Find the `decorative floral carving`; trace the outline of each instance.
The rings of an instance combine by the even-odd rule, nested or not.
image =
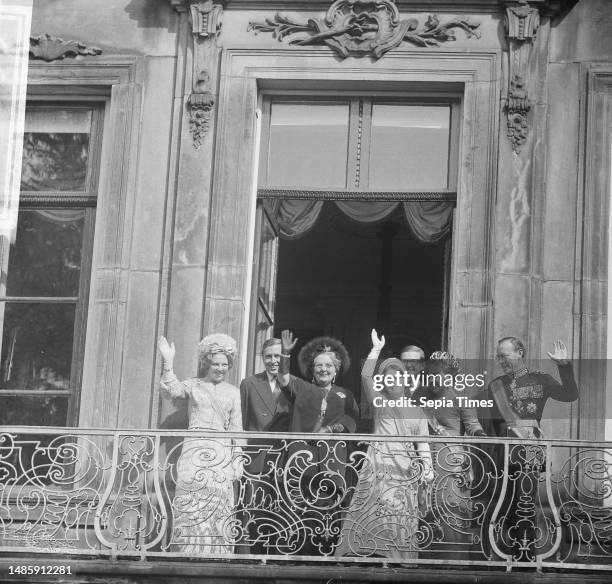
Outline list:
[[[310,19],[306,22],[297,22],[287,16],[277,13],[273,19],[268,18],[263,23],[251,22],[248,29],[256,32],[269,32],[281,42],[287,36],[299,33],[308,33],[308,37],[291,40],[289,44],[302,45],[327,45],[343,58],[350,56],[371,56],[377,59],[405,41],[421,47],[437,46],[442,42],[456,40],[454,28],[462,28],[469,37],[480,36],[478,29],[480,25],[463,18],[456,18],[441,24],[437,15],[430,15],[422,28],[416,18],[401,20],[398,8],[391,0],[337,0],[330,6],[324,19]]]
[[[211,117],[215,102],[215,73],[218,57],[217,38],[221,30],[224,2],[220,0],[170,0],[172,6],[179,12],[185,12],[189,11],[193,36],[192,84],[192,91],[188,98],[186,111],[189,117],[189,126],[195,148],[199,149],[209,128]]]
[[[524,79],[516,74],[510,82],[510,89],[506,100],[507,126],[508,130],[507,134],[513,146],[513,150],[517,152],[527,139],[528,133],[528,126],[527,115],[531,108],[531,103],[527,97],[527,93],[524,87]]]
[[[29,54],[31,59],[38,60],[43,60],[49,62],[56,60],[61,60],[67,57],[71,57],[95,55],[100,55],[102,50],[95,47],[89,47],[84,44],[74,40],[65,41],[61,38],[53,37],[48,34],[43,34],[35,37],[30,37],[30,47]]]
[[[188,101],[189,123],[190,131],[192,135],[194,146],[197,150],[202,144],[205,136],[208,130],[215,101],[214,95],[210,92],[192,93],[189,97]]]
[[[518,0],[507,5],[505,25],[509,46],[508,89],[505,107],[507,118],[508,136],[512,144],[513,151],[519,154],[521,146],[527,141],[529,131],[528,114],[531,108],[531,101],[529,100],[527,88],[528,70],[533,44],[539,27],[540,19],[539,11],[535,8],[530,7],[526,0]]]

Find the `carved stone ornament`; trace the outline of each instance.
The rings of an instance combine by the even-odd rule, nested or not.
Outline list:
[[[454,28],[462,28],[468,37],[481,37],[478,29],[480,25],[463,18],[456,18],[441,24],[438,16],[430,15],[422,27],[416,18],[401,19],[397,6],[390,0],[337,0],[330,6],[324,19],[310,19],[306,22],[297,22],[286,16],[277,13],[273,19],[268,18],[263,23],[251,22],[247,30],[256,32],[269,32],[280,41],[293,34],[306,33],[308,36],[290,41],[293,45],[327,45],[343,58],[350,56],[371,56],[378,59],[390,50],[395,48],[405,41],[421,47],[437,46],[442,42],[456,40]]]
[[[203,93],[192,93],[189,97],[188,101],[189,121],[189,127],[195,149],[199,149],[202,144],[209,127],[213,109],[215,102],[215,98],[213,94],[209,92]]]
[[[213,0],[208,0],[204,2],[196,2],[191,4],[190,8],[193,34],[201,38],[208,38],[213,37],[219,34],[221,28],[223,9],[221,5],[213,3]]]
[[[102,50],[95,47],[89,47],[84,44],[74,40],[65,41],[61,38],[53,37],[48,34],[44,34],[34,37],[30,37],[30,45],[29,54],[31,59],[36,60],[43,60],[49,62],[56,60],[61,60],[67,57],[87,56],[100,55]]]
[[[538,10],[529,6],[527,0],[520,0],[507,5],[505,25],[509,47],[508,76],[508,89],[505,104],[505,110],[507,118],[507,134],[514,152],[518,154],[529,136],[529,124],[528,115],[531,108],[531,102],[528,96],[527,86],[528,72],[533,46],[540,23],[540,15]]]
[[[529,6],[526,0],[518,0],[518,5],[511,5],[507,7],[506,23],[507,33],[509,39],[522,41],[534,39],[538,30],[540,21],[540,16],[538,10]]]
[[[215,104],[216,71],[219,51],[217,44],[217,38],[221,30],[225,0],[170,0],[171,6],[179,13],[188,13],[190,17],[193,40],[192,74],[191,81],[192,88],[187,100],[186,112],[188,116],[190,132],[192,136],[194,148],[199,149],[202,145],[209,128]]]
[[[510,89],[505,103],[507,119],[508,136],[512,144],[514,152],[518,152],[528,137],[528,126],[527,115],[531,108],[531,103],[527,97],[527,93],[524,87],[524,80],[516,74],[510,82]]]

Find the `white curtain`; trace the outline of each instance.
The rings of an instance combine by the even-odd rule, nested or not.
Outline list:
[[[399,203],[391,202],[334,201],[340,210],[354,220],[366,223],[371,223],[383,220],[393,212],[398,205],[402,204],[406,220],[409,228],[417,240],[423,243],[433,243],[445,237],[450,229],[453,211],[453,204],[445,201],[423,201]],[[303,236],[314,227],[323,206],[323,201],[306,201],[291,199],[287,199],[282,201],[278,208],[277,219],[279,223],[281,237],[288,239],[297,239]]]

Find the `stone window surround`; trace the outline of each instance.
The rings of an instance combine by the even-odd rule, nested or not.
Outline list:
[[[45,390],[45,397],[66,397],[68,401],[66,426],[78,425],[78,413],[82,383],[82,377],[84,344],[87,325],[87,312],[91,274],[91,261],[98,188],[98,177],[100,169],[100,150],[103,138],[104,105],[108,102],[105,92],[83,96],[71,91],[67,93],[59,88],[33,86],[27,93],[26,116],[30,106],[45,108],[48,103],[53,108],[75,106],[80,109],[88,109],[91,113],[91,121],[89,129],[89,155],[87,163],[87,172],[82,191],[68,192],[64,190],[44,189],[36,191],[21,190],[19,201],[19,211],[73,208],[84,209],[79,286],[74,303],[74,336],[72,342],[72,352],[70,382],[70,390]],[[66,295],[58,297],[50,295],[36,295],[36,302],[44,306],[57,306],[67,300]],[[20,397],[35,396],[36,392],[26,389],[3,389],[2,395]],[[4,325],[3,319],[0,319],[0,333]],[[15,298],[6,301],[15,305]],[[22,294],[21,299],[18,303],[24,302]]]
[[[580,228],[576,238],[577,271],[576,276],[577,289],[575,311],[581,341],[580,352],[581,359],[597,359],[604,367],[587,367],[588,371],[579,370],[578,379],[579,388],[607,388],[609,383],[608,362],[612,350],[608,345],[608,328],[610,324],[608,315],[610,234],[609,230],[612,152],[612,68],[609,64],[585,63],[581,65],[582,90],[580,120],[580,141],[577,212]],[[609,391],[582,391],[578,406],[577,435],[582,439],[610,439],[610,426],[606,419],[610,417]]]
[[[495,53],[446,54],[438,55],[399,50],[387,56],[385,69],[363,62],[351,67],[318,50],[256,50],[228,48],[223,53],[221,65],[211,210],[211,219],[203,330],[216,330],[223,327],[244,345],[248,340],[249,305],[255,220],[257,115],[262,89],[289,88],[314,91],[324,83],[335,83],[338,88],[365,87],[413,88],[417,84],[437,83],[463,86],[463,114],[459,152],[458,202],[453,237],[454,254],[451,279],[450,328],[450,351],[473,357],[486,357],[492,343],[491,250],[493,246],[493,223],[491,216],[495,194],[498,109],[499,55]]]
[[[129,270],[129,251],[131,247],[133,212],[139,127],[139,116],[142,88],[138,80],[139,68],[137,58],[127,57],[103,59],[99,57],[94,62],[30,63],[28,73],[28,97],[34,97],[38,100],[73,100],[77,95],[80,100],[105,101],[105,112],[91,274],[78,425],[89,427],[113,427],[120,401],[117,394],[120,390],[123,341],[125,335]]]

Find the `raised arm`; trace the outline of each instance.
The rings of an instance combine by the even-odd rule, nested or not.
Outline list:
[[[174,342],[169,344],[166,338],[161,336],[158,341],[158,349],[162,358],[162,376],[160,380],[160,388],[162,396],[171,399],[187,399],[190,395],[190,385],[186,382],[180,382],[173,371],[173,363],[176,352]]]
[[[372,343],[372,348],[365,361],[361,373],[362,385],[367,395],[369,401],[373,401],[377,394],[373,387],[373,378],[377,361],[381,351],[385,344],[385,339],[384,335],[379,338],[376,330],[372,329],[371,335]]]
[[[283,330],[281,337],[281,356],[278,375],[277,379],[281,389],[289,387],[290,377],[290,362],[291,352],[294,348],[298,340],[297,338],[293,339],[293,333],[288,330]]]
[[[554,349],[553,353],[548,352],[549,357],[557,364],[561,381],[559,384],[552,376],[547,376],[547,382],[545,390],[550,398],[564,402],[571,402],[576,400],[579,394],[575,380],[571,363],[567,358],[567,349],[562,340],[557,340],[553,345]]]

